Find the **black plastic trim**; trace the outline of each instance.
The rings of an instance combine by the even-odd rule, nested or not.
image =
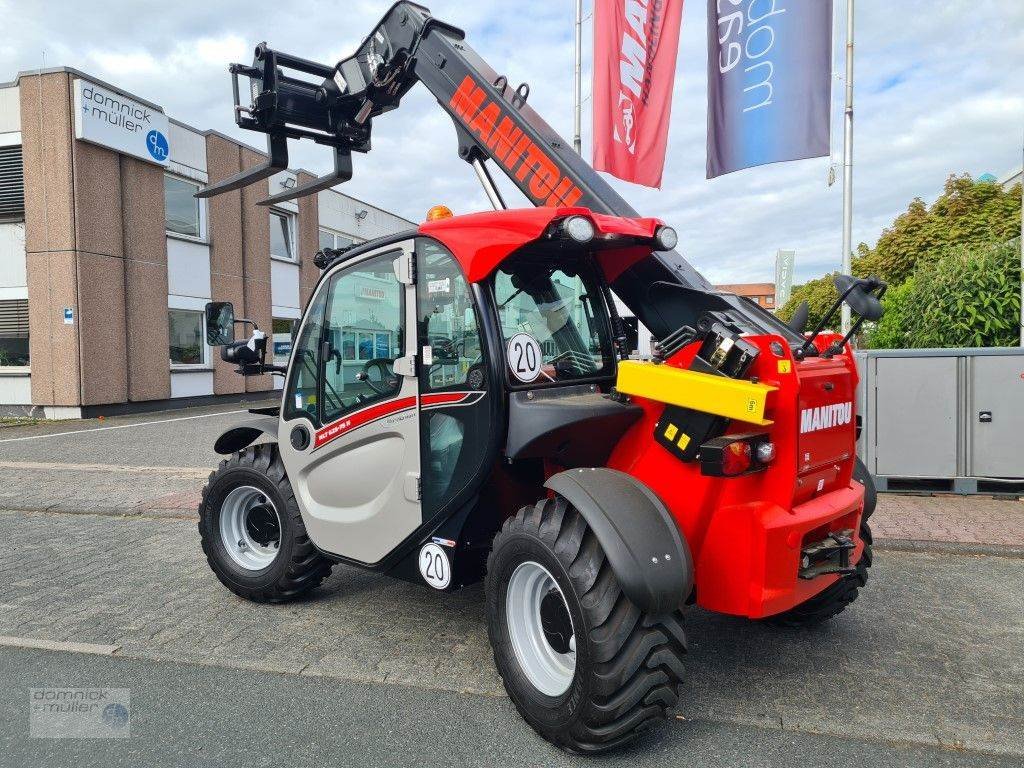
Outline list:
[[[627,597],[642,610],[653,615],[665,614],[681,606],[693,588],[693,562],[688,545],[666,507],[652,491],[635,478],[622,472],[605,468],[563,471],[548,479],[545,486],[564,498],[581,513],[598,539]]]
[[[278,431],[278,419],[270,416],[254,416],[224,432],[217,438],[213,450],[222,455],[230,455],[248,446],[265,434],[270,435],[276,442]]]

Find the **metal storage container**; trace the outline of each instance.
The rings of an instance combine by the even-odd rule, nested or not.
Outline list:
[[[997,493],[1024,494],[1024,348],[965,348],[959,349],[873,350],[857,352],[860,381],[857,398],[863,425],[857,451],[874,477],[880,491],[940,491],[962,493]]]

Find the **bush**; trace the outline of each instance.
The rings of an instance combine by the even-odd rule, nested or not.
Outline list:
[[[884,349],[897,349],[911,346],[908,330],[908,307],[909,299],[915,288],[915,281],[912,277],[901,284],[888,289],[882,300],[885,313],[879,322],[864,334],[863,346],[867,348]]]
[[[892,330],[879,340],[889,343],[899,339],[899,322],[904,323],[906,346],[919,348],[934,347],[959,347],[1018,346],[1020,339],[1020,303],[1021,279],[1020,239],[995,246],[953,247],[935,260],[920,264],[915,272],[909,289],[897,305],[897,317],[892,320]],[[891,305],[886,301],[887,312]]]

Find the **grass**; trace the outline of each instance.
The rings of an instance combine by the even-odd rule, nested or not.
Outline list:
[[[0,429],[9,427],[30,426],[40,423],[40,419],[25,417],[0,417]]]

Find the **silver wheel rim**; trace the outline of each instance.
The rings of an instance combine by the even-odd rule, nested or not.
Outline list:
[[[263,491],[251,486],[241,486],[230,491],[223,501],[220,514],[220,534],[222,543],[229,556],[239,566],[250,571],[262,570],[274,561],[279,551],[281,524],[280,517],[273,503]],[[276,524],[276,539],[269,532],[266,524]],[[257,528],[256,523],[262,524]]]
[[[576,640],[574,630],[568,642],[568,652],[559,652],[549,641],[542,622],[541,607],[544,599],[554,592],[562,602],[572,631],[571,619],[564,595],[549,571],[535,561],[525,561],[516,568],[509,581],[506,597],[506,615],[510,638],[519,666],[534,687],[543,694],[554,697],[566,693],[574,677],[576,665]]]

